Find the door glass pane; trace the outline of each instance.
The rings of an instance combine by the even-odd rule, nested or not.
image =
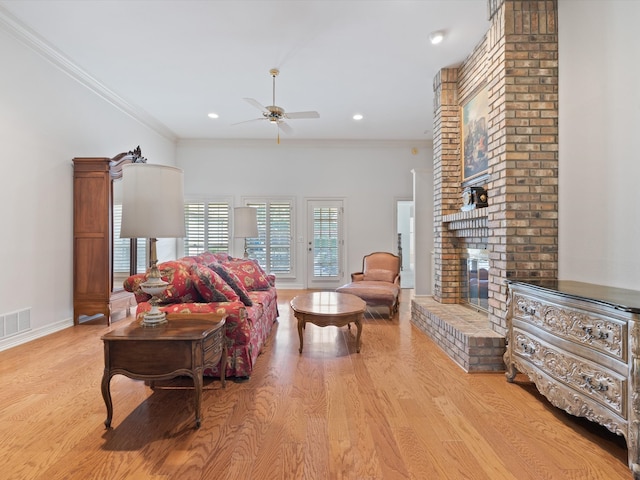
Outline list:
[[[339,220],[338,215],[339,211],[337,207],[314,207],[313,212],[313,276],[319,278],[339,276]]]

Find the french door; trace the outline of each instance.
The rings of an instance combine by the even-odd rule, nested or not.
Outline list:
[[[307,288],[318,289],[333,289],[343,284],[343,259],[344,255],[343,224],[343,200],[308,200],[307,205]]]

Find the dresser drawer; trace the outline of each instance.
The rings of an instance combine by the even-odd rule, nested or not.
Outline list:
[[[511,347],[513,355],[541,370],[561,384],[571,389],[574,393],[588,398],[607,408],[625,419],[628,418],[625,393],[627,389],[627,378],[599,364],[569,352],[551,343],[545,341],[528,332],[514,328]]]
[[[513,296],[513,312],[514,318],[520,319],[556,336],[588,347],[593,350],[607,354],[626,363],[628,356],[627,349],[628,329],[627,322],[620,320],[564,305],[559,305],[553,302],[531,297],[516,291]]]
[[[203,351],[204,361],[204,365],[216,364],[220,359],[222,354],[225,336],[224,319],[218,328],[210,335],[204,339]]]

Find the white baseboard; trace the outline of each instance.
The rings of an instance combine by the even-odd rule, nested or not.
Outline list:
[[[280,282],[276,279],[276,286],[275,284],[276,289],[281,288],[279,289],[296,290],[301,290],[305,289],[304,285],[300,283],[296,282],[288,282],[284,281]]]
[[[69,327],[73,326],[73,319],[69,318],[40,328],[34,329],[14,335],[0,341],[0,351],[6,350],[14,347],[59,331]]]

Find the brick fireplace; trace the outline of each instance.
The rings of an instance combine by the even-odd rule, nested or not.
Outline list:
[[[504,349],[506,298],[505,280],[509,278],[557,278],[558,148],[558,80],[557,1],[513,0],[488,0],[491,25],[487,34],[459,67],[442,69],[434,79],[434,290],[432,298],[414,300],[412,304],[412,321],[433,339],[467,371],[493,371],[502,369],[501,353]],[[481,89],[486,87],[488,91],[488,170],[484,174],[462,183],[460,108]],[[461,257],[467,248],[487,249],[489,255],[488,314],[462,310],[460,281]],[[488,191],[488,207],[461,212],[463,187],[482,186]],[[478,343],[487,348],[479,351]]]

